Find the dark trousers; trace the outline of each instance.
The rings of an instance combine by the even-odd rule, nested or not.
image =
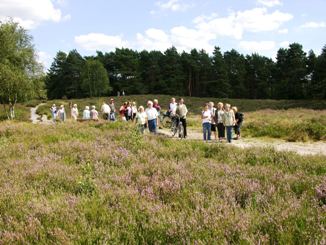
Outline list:
[[[188,136],[187,135],[187,123],[186,118],[179,118],[181,119],[176,118],[176,125],[180,124],[179,123],[179,119],[181,121],[184,129],[184,137]]]
[[[225,127],[223,123],[219,123],[217,124],[218,132],[218,137],[221,138],[225,138]]]
[[[242,123],[239,123],[234,126],[234,131],[236,135],[240,136],[241,134],[241,129]]]

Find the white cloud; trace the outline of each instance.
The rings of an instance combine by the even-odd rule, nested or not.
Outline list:
[[[257,52],[270,51],[275,49],[276,43],[273,41],[240,41],[239,46],[242,50],[253,52],[251,53]]]
[[[162,30],[152,28],[145,31],[145,34],[137,33],[137,39],[136,48],[138,49],[155,50],[164,51],[170,47],[175,46],[178,50],[183,51],[189,51],[194,48],[200,49],[204,49],[210,53],[213,49],[213,45],[209,42],[214,39],[215,39],[215,35],[210,35],[199,31],[195,29],[191,29],[183,26],[178,26],[173,28],[167,33]]]
[[[41,51],[40,51],[36,53],[38,62],[42,64],[45,69],[48,69],[50,67],[52,60],[52,56],[45,52]]]
[[[278,30],[278,33],[281,34],[288,34],[289,30],[286,28]]]
[[[279,46],[282,48],[287,48],[290,44],[290,42],[288,41],[284,41],[280,43],[279,42]]]
[[[0,2],[0,20],[4,21],[8,19],[8,17],[21,24],[24,28],[29,29],[35,28],[37,26],[41,23],[45,21],[49,21],[58,22],[65,20],[69,15],[63,17],[61,10],[55,7],[51,0],[2,0]]]
[[[325,28],[326,26],[326,22],[316,22],[312,21],[310,22],[306,22],[305,24],[301,25],[301,28],[312,28],[310,29]]]
[[[172,46],[172,43],[169,36],[163,30],[151,28],[144,32],[146,33],[144,34],[137,33],[137,48],[143,50],[143,49],[150,50],[156,50],[163,51]]]
[[[211,18],[207,20],[203,17],[195,19],[196,28],[204,31],[209,33],[213,33],[219,36],[227,36],[232,37],[236,39],[242,39],[243,34],[246,32],[253,32],[255,33],[260,32],[273,31],[277,30],[286,22],[290,21],[294,17],[288,13],[281,12],[277,10],[271,13],[270,14],[266,8],[254,8],[254,9],[242,11],[235,12],[231,12],[228,17],[221,17]]]
[[[187,4],[183,2],[180,0],[169,0],[166,2],[156,2],[156,5],[162,10],[167,10],[176,12],[179,11],[185,11],[192,7],[192,5],[191,4]]]
[[[88,51],[98,51],[96,50],[110,51],[116,48],[126,47],[128,46],[128,42],[123,40],[122,36],[116,35],[118,36],[114,36],[106,35],[102,33],[89,33],[89,34],[77,36],[74,39],[77,44],[84,49]]]
[[[282,2],[279,0],[258,0],[258,3],[268,7],[273,7],[278,5],[282,5]]]

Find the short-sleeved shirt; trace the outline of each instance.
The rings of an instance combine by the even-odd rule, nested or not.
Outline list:
[[[147,116],[147,117],[149,121],[152,120],[156,119],[158,117],[158,113],[156,109],[152,107],[153,108],[147,108],[145,112],[146,112]]]
[[[146,122],[147,115],[146,112],[138,112],[136,116],[136,120],[138,125],[144,125]]]

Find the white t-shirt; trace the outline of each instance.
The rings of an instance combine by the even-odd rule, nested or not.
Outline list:
[[[146,122],[147,115],[146,112],[138,112],[136,116],[137,124],[140,125],[144,125]]]
[[[73,107],[71,110],[71,116],[75,119],[77,119],[78,115],[79,115],[78,110],[78,109]]]
[[[210,110],[205,110],[207,111],[203,111],[202,114],[204,117],[208,117],[203,119],[202,120],[203,125],[205,123],[211,123],[211,121],[212,115]]]
[[[215,115],[216,109],[215,107],[211,107],[213,108],[209,109],[211,112],[212,119]],[[210,121],[212,122],[210,123],[215,124],[215,121],[213,120]]]
[[[90,110],[86,110],[86,108],[83,112],[83,119],[86,120],[90,119]]]
[[[156,109],[152,107],[153,108],[147,108],[145,112],[146,112],[148,120],[153,120],[157,118],[158,117],[158,113]]]
[[[172,115],[174,115],[176,112],[177,107],[177,103],[170,103],[169,108]]]
[[[105,104],[102,105],[101,109],[102,113],[109,114],[110,114],[111,110],[109,105],[105,103]]]
[[[137,107],[136,106],[132,106],[132,113],[134,113],[132,114],[137,113]]]

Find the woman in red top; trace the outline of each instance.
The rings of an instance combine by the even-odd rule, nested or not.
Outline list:
[[[119,113],[122,121],[126,121],[125,113],[127,108],[127,104],[125,101],[124,103],[120,108]]]

